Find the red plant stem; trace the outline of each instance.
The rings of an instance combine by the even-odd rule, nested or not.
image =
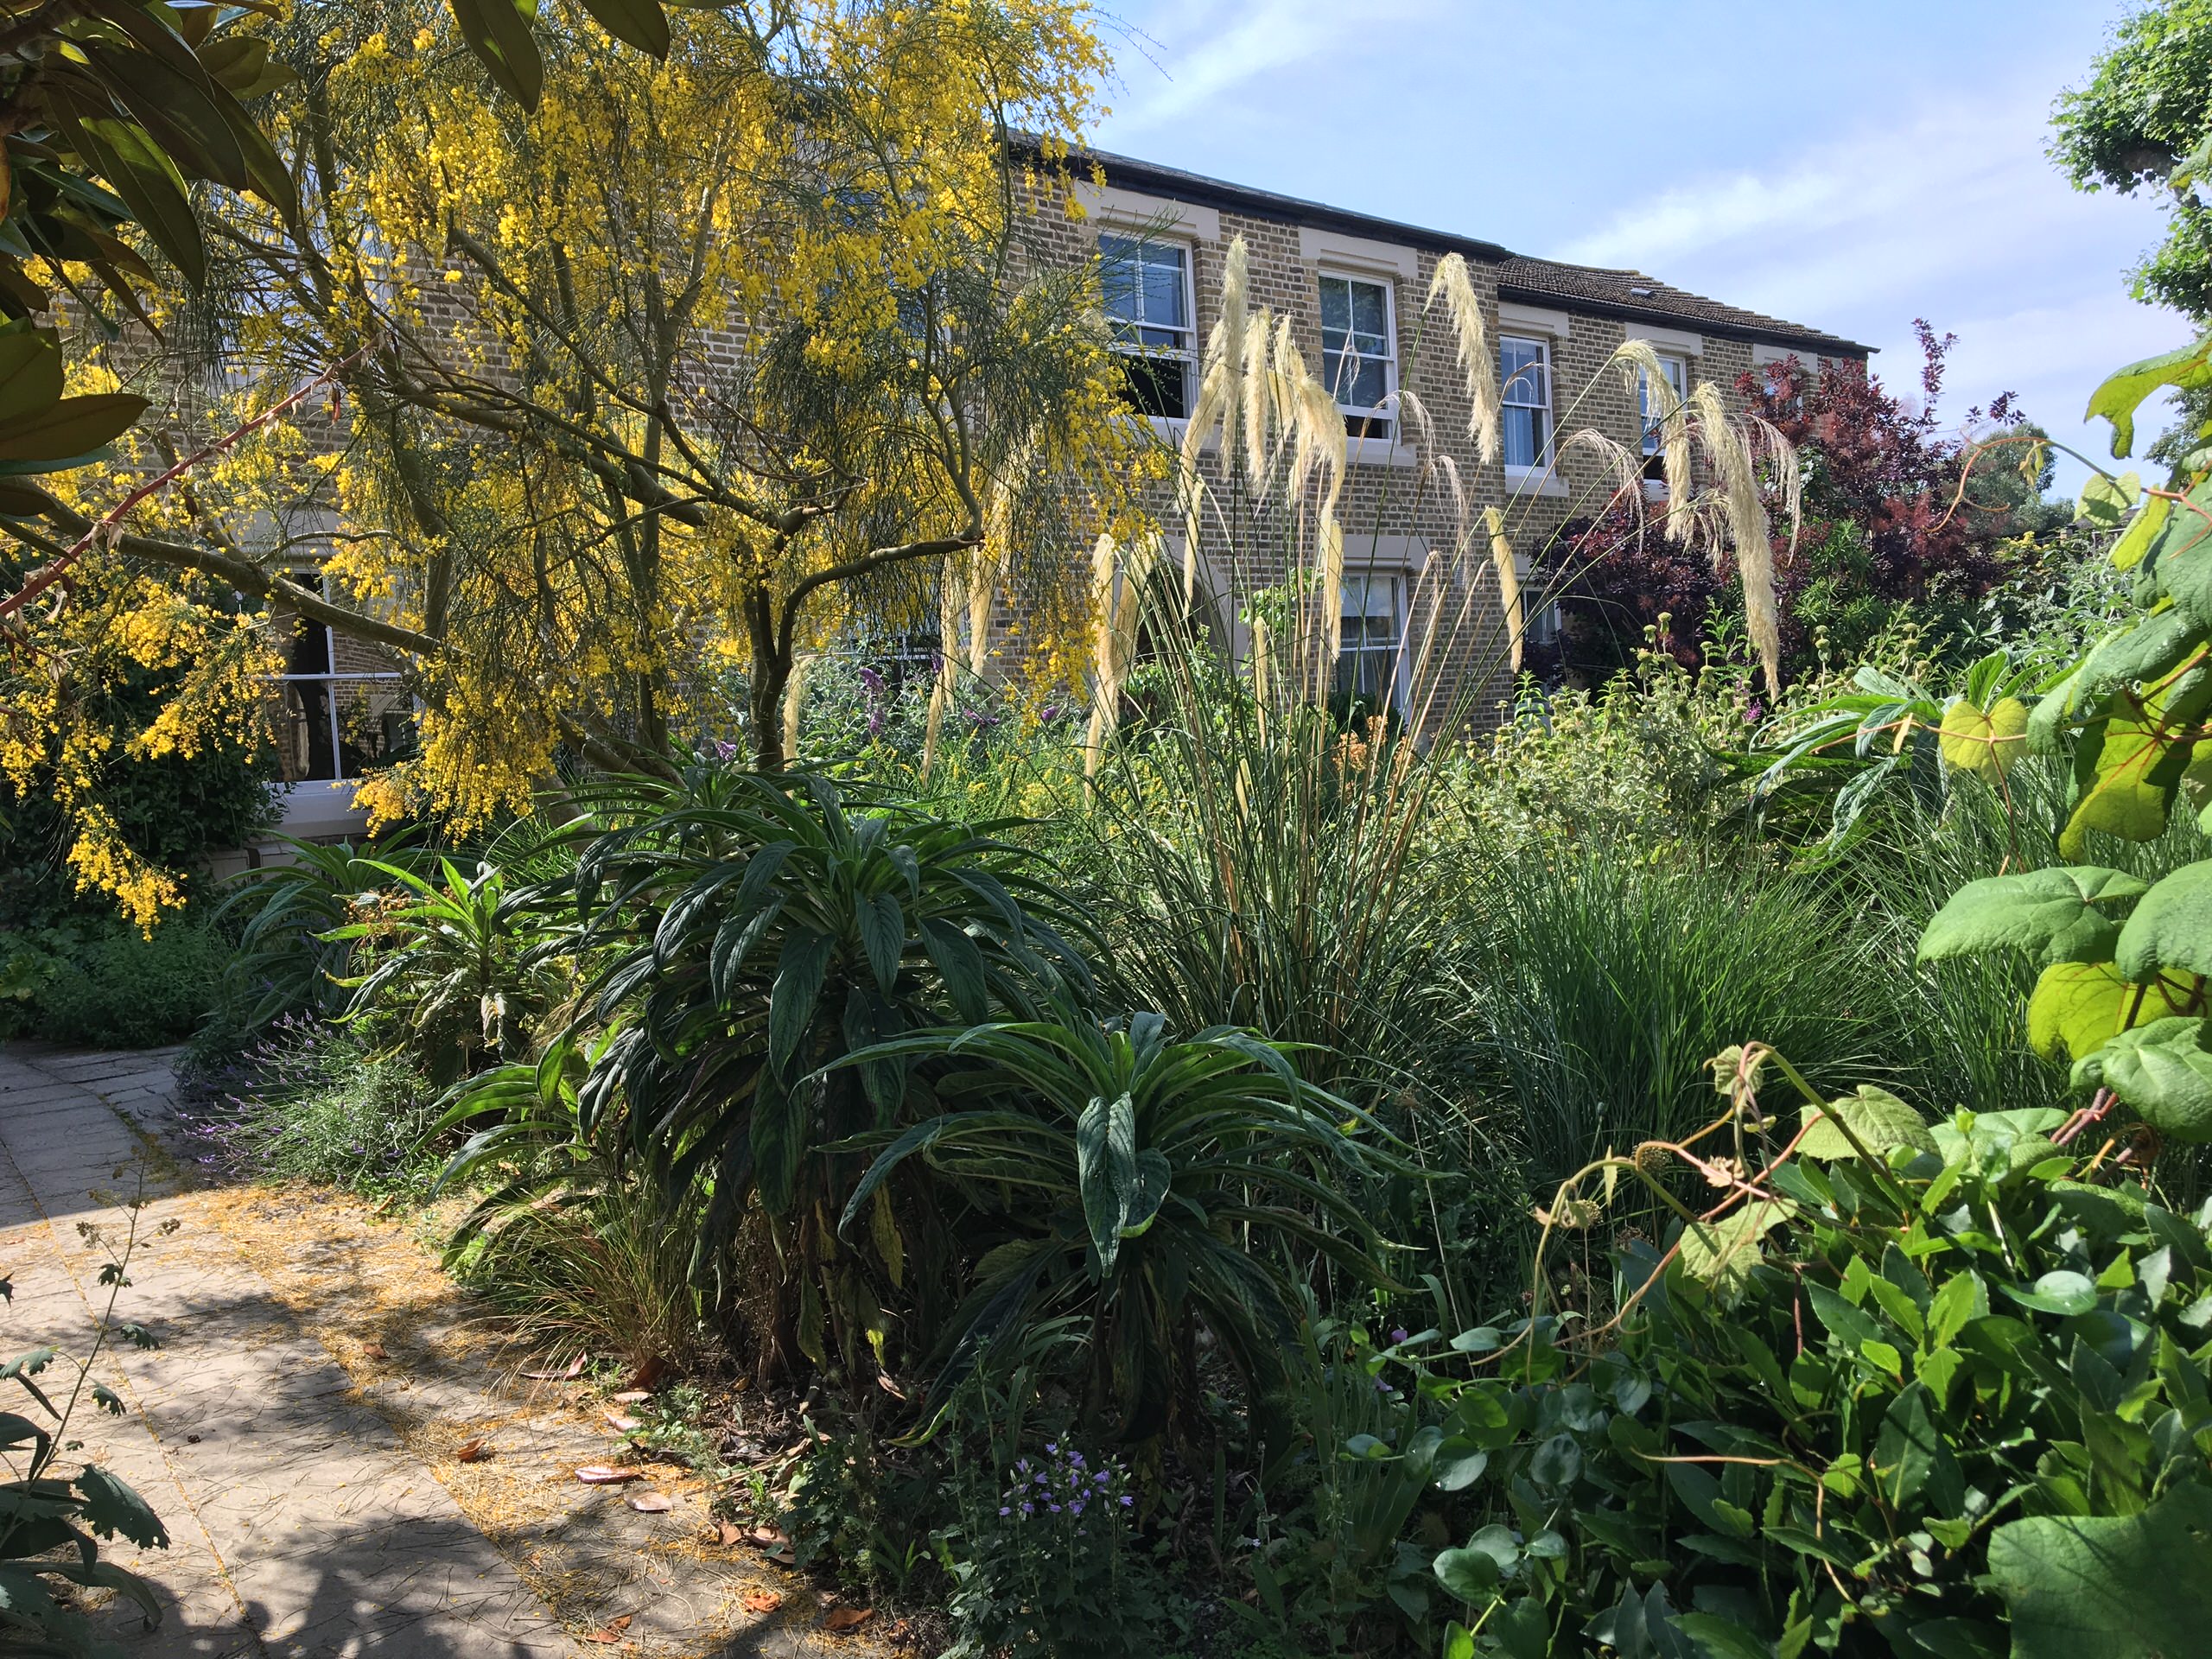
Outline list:
[[[221,438],[180,461],[126,495],[59,557],[32,575],[20,591],[0,601],[0,617],[10,614],[38,598],[67,574],[70,568],[105,537],[112,535],[124,516],[142,502],[163,489],[196,467],[221,454],[248,435],[289,412],[314,392],[331,384],[372,348],[365,344],[297,388],[294,392]]]

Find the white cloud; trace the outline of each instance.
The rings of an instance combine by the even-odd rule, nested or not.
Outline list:
[[[1357,18],[1331,0],[1244,0],[1243,4],[1195,0],[1169,29],[1157,18],[1149,21],[1160,38],[1137,37],[1122,58],[1122,73],[1129,94],[1107,125],[1116,142],[1167,125],[1218,103],[1225,95],[1257,78],[1307,66],[1323,67],[1334,56],[1364,74],[1376,26],[1430,15],[1444,0],[1367,0]]]
[[[2043,155],[2051,77],[2043,73],[1977,96],[1951,89],[1941,102],[1760,166],[1713,173],[1618,213],[1568,248],[1564,257],[1592,264],[1634,265],[1685,288],[1858,339],[1883,349],[1875,368],[1899,391],[1913,391],[1920,363],[1910,326],[1916,315],[1959,337],[1946,382],[1944,410],[1956,416],[2008,389],[2060,441],[2100,454],[2106,429],[2079,421],[2089,391],[2111,369],[2187,339],[2185,321],[2129,299],[2123,273],[2162,233],[2161,216],[2150,201],[2074,192]],[[2080,464],[2062,462],[2061,484],[2079,482]]]

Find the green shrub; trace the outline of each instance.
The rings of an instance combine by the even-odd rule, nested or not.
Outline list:
[[[164,919],[149,937],[111,918],[68,922],[22,933],[0,933],[0,970],[16,988],[14,998],[0,1003],[0,1031],[66,1045],[122,1049],[149,1047],[182,1040],[218,1003],[228,945],[219,934],[188,914]]]
[[[336,1186],[376,1198],[418,1196],[429,1190],[439,1162],[429,1140],[436,1117],[429,1084],[403,1061],[372,1055],[346,1027],[286,1016],[267,1029],[243,1053],[214,1069],[188,1074],[186,1114],[204,1160],[257,1178],[301,1180]]]
[[[1370,1368],[1407,1384],[1397,1440],[1348,1444],[1353,1457],[1419,1456],[1453,1504],[1456,1544],[1434,1556],[1436,1583],[1479,1633],[1446,1647],[1536,1659],[1587,1641],[1634,1653],[2006,1654],[2186,1651],[2212,1610],[2202,1566],[2212,1509],[2212,1211],[2185,1220],[2138,1186],[2085,1185],[2076,1160],[2046,1139],[2057,1112],[1964,1115],[1932,1128],[1900,1100],[1871,1090],[1822,1105],[1770,1129],[1755,1090],[1762,1062],[1756,1052],[1722,1057],[1729,1128],[1708,1150],[1606,1160],[1580,1173],[1548,1210],[1548,1230],[1598,1225],[1617,1183],[1668,1185],[1660,1164],[1752,1157],[1751,1168],[1701,1214],[1688,1211],[1664,1252],[1634,1243],[1620,1255],[1610,1305],[1550,1311],[1542,1274],[1529,1316],[1441,1342],[1433,1330],[1371,1353]],[[2082,1631],[2164,1631],[2171,1646],[2070,1647]]]
[[[1808,1073],[1838,1084],[1866,1073],[1885,1041],[1884,977],[1869,969],[1864,941],[1818,886],[1733,859],[1702,865],[1632,844],[1598,842],[1559,852],[1486,861],[1468,902],[1464,1008],[1484,1047],[1495,1087],[1510,1115],[1497,1130],[1522,1151],[1529,1181],[1539,1193],[1605,1147],[1671,1136],[1710,1116],[1707,1057],[1755,1033],[1792,1044]]]

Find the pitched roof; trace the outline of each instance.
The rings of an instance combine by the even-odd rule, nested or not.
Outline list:
[[[1077,164],[1096,163],[1109,184],[1198,206],[1230,209],[1444,252],[1459,251],[1470,259],[1499,266],[1500,294],[1504,297],[1657,324],[1692,324],[1707,332],[1802,350],[1806,355],[1864,359],[1875,349],[1836,335],[1692,294],[1635,271],[1582,266],[1517,255],[1495,242],[1419,226],[1098,150],[1075,151]],[[1016,145],[1033,149],[1038,142],[1030,135],[1014,135]]]
[[[1516,255],[1504,261],[1498,276],[1500,296],[1516,300],[1561,302],[1631,321],[1696,323],[1713,332],[1804,349],[1808,356],[1866,358],[1873,348],[1835,335],[1688,292],[1634,270],[1582,266]]]

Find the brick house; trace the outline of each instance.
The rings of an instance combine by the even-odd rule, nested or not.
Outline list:
[[[1420,442],[1392,394],[1408,387],[1429,412],[1434,441],[1452,451],[1468,512],[1503,508],[1520,563],[1541,551],[1564,521],[1599,511],[1615,485],[1601,457],[1555,448],[1569,430],[1591,427],[1648,454],[1656,446],[1635,389],[1609,361],[1626,338],[1648,340],[1681,393],[1702,380],[1719,385],[1734,409],[1738,376],[1773,361],[1866,361],[1867,346],[1687,292],[1632,270],[1597,269],[1519,255],[1491,241],[1419,227],[1107,153],[1073,156],[1075,212],[1037,186],[1033,234],[1048,258],[1099,259],[1110,320],[1128,363],[1129,397],[1166,440],[1179,441],[1198,388],[1197,363],[1218,307],[1224,261],[1234,238],[1247,246],[1249,304],[1291,319],[1305,359],[1332,389],[1347,423],[1351,465],[1339,513],[1346,540],[1342,687],[1403,698],[1407,639],[1421,630],[1420,572],[1431,555],[1466,537],[1462,503],[1412,481],[1422,471]],[[1468,431],[1468,401],[1448,324],[1423,308],[1438,263],[1454,251],[1464,257],[1485,308],[1503,391],[1499,459],[1484,467]],[[1502,663],[1478,702],[1492,707],[1503,686]],[[1551,619],[1536,607],[1528,632],[1539,644]]]

